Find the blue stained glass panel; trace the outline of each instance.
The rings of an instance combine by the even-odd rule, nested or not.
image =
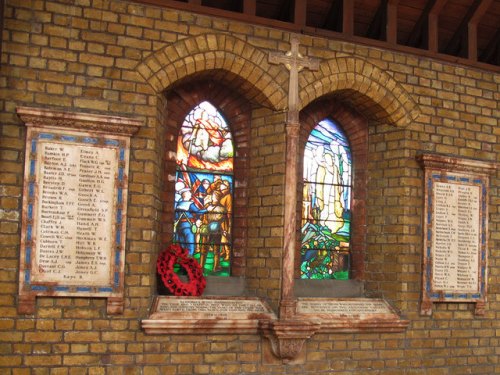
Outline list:
[[[349,279],[350,257],[352,173],[352,158],[348,140],[340,127],[333,121],[326,119],[317,124],[310,134],[304,152],[302,223],[301,232],[302,236],[301,257],[301,278],[308,279]]]

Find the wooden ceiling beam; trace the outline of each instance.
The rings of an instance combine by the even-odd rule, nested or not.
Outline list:
[[[479,5],[472,16],[468,23],[467,28],[467,57],[472,60],[477,61],[478,56],[477,33],[477,26],[480,20],[489,8],[493,2],[493,0],[483,0]]]
[[[427,43],[428,29],[428,21],[430,12],[436,1],[437,0],[428,0],[419,18],[412,29],[406,42],[405,45],[415,47],[422,47],[424,43]]]
[[[477,25],[483,16],[488,10],[492,4],[494,0],[481,0],[480,3],[472,15],[472,16],[469,21],[470,24],[475,24]]]
[[[453,55],[464,56],[466,52],[466,46],[463,42],[467,35],[469,21],[473,18],[475,13],[481,8],[481,4],[482,4],[491,0],[474,0],[473,4],[469,8],[466,13],[459,25],[454,34],[444,49],[445,53]]]
[[[277,11],[274,16],[268,15],[257,15],[257,10],[256,0],[238,0],[239,11],[230,11],[228,7],[223,9],[195,4],[201,0],[189,0],[185,2],[174,0],[132,0],[133,2],[169,8],[216,17],[221,17],[239,22],[250,23],[278,29],[286,32],[301,33],[326,38],[332,38],[354,43],[372,46],[376,48],[388,48],[392,50],[423,56],[465,65],[496,72],[500,72],[500,39],[499,32],[493,37],[486,48],[481,51],[479,59],[475,61],[468,58],[438,53],[438,19],[448,0],[428,0],[425,6],[428,11],[424,10],[419,19],[420,27],[415,26],[412,33],[422,28],[422,35],[427,30],[428,49],[414,48],[409,42],[407,46],[400,44],[393,44],[383,40],[367,39],[361,36],[354,35],[354,0],[336,0],[342,2],[342,9],[339,14],[342,18],[342,32],[323,29],[313,25],[299,26],[292,21],[295,10],[287,0],[280,0],[281,10],[288,3],[287,14],[289,18],[284,22],[277,19]],[[479,10],[476,15],[468,21],[473,25],[480,22],[481,18]],[[389,29],[386,40],[390,40]],[[390,5],[392,0],[386,0]]]
[[[438,25],[439,15],[447,2],[447,0],[435,0],[429,13],[428,18],[428,43],[427,41],[429,51],[434,52],[438,52],[439,44],[439,29]]]
[[[385,40],[392,44],[397,44],[397,11],[399,0],[382,0],[370,25],[367,32],[367,37],[380,40]]]
[[[274,18],[280,21],[289,22],[291,22],[294,15],[294,13],[291,8],[293,0],[283,0],[279,8],[278,13]]]
[[[343,0],[333,0],[329,8],[326,16],[322,26],[325,29],[340,32],[342,32],[342,24],[343,4]]]
[[[479,60],[483,62],[489,63],[495,65],[500,65],[500,29],[497,29],[497,31],[489,42],[487,46],[480,55]]]
[[[387,18],[386,29],[386,41],[391,44],[397,44],[397,26],[398,8],[399,0],[389,0],[387,7],[387,15],[386,20]]]
[[[248,15],[255,16],[256,14],[256,0],[243,0],[243,13]]]
[[[307,0],[301,0],[299,1],[295,0],[293,5],[294,9],[293,13],[294,17],[293,21],[296,25],[300,26],[304,26],[306,25],[307,5]]]
[[[380,40],[385,40],[385,28],[387,17],[387,4],[388,0],[382,0],[368,28],[366,35],[367,38],[375,39]]]
[[[352,0],[343,0],[342,11],[343,15],[342,28],[343,33],[348,36],[352,36],[354,33],[354,1]]]

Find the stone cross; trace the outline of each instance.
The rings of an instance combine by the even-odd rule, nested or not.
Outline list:
[[[274,52],[269,55],[269,62],[275,64],[284,64],[290,72],[289,87],[288,114],[286,128],[286,157],[285,182],[287,187],[292,187],[285,190],[284,223],[284,230],[281,295],[280,306],[280,319],[293,319],[296,312],[296,300],[293,295],[294,283],[294,262],[296,250],[295,242],[296,226],[296,209],[297,193],[296,189],[298,176],[297,175],[299,132],[299,98],[298,91],[299,87],[298,76],[299,71],[305,68],[316,71],[319,67],[319,60],[302,56],[299,51],[299,40],[297,35],[291,36],[291,50],[285,54]]]
[[[290,72],[289,85],[289,97],[288,104],[289,122],[294,121],[298,122],[298,107],[299,103],[298,86],[298,74],[302,69],[307,68],[311,70],[318,70],[319,66],[319,60],[314,58],[304,57],[299,51],[299,37],[295,35],[291,37],[291,50],[284,55],[278,52],[271,52],[269,56],[269,62],[273,64],[284,64]]]

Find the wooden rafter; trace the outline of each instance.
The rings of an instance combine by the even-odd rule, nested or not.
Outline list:
[[[387,15],[386,32],[385,31],[387,43],[388,42],[392,44],[397,44],[397,21],[398,11],[397,13],[398,8],[399,0],[389,0],[387,6]]]
[[[405,44],[409,46],[416,47],[423,47],[425,42],[427,45],[428,29],[428,25],[429,15],[431,10],[435,4],[436,0],[428,0],[422,12],[410,33],[408,38]]]
[[[343,8],[343,0],[333,0],[330,6],[324,21],[323,24],[323,28],[334,31],[342,32]]]
[[[497,31],[489,42],[486,48],[484,49],[479,58],[480,61],[496,65],[500,65],[500,29],[497,29]]]
[[[243,12],[248,15],[255,16],[256,14],[256,0],[243,0]]]
[[[497,9],[492,6],[497,0],[428,0],[417,11],[419,6],[396,0],[307,0],[308,4],[301,0],[237,0],[216,2],[215,0],[131,0],[135,2],[166,7],[272,27],[296,33],[338,38],[348,41],[404,51],[493,70],[498,71],[500,47],[498,47],[499,37],[493,35],[498,28],[495,18],[498,14]],[[468,15],[463,19],[458,29],[456,23],[445,22],[457,15],[445,13],[447,1],[454,6],[470,6]],[[446,35],[453,35],[456,43],[458,38],[460,56],[452,47],[451,42],[448,53],[440,38]],[[369,40],[362,36],[354,33],[355,24],[361,31],[372,23]],[[361,7],[367,7],[375,2],[380,6],[376,9],[367,9],[361,18],[354,19]],[[478,48],[479,41],[483,41],[488,38],[492,41],[485,47],[483,44]],[[399,40],[402,35],[408,35],[406,42]],[[484,17],[490,9],[495,11]]]
[[[447,2],[447,0],[436,0],[433,5],[429,13],[428,18],[428,34],[427,41],[428,49],[433,52],[437,52],[439,45],[439,34],[438,21],[439,15]]]
[[[385,26],[387,22],[387,6],[388,0],[382,0],[373,19],[368,28],[366,35],[367,38],[382,40],[385,40],[386,35],[385,34]]]
[[[292,19],[294,15],[294,9],[292,9],[294,2],[293,0],[283,0],[280,5],[278,13],[275,18],[281,21],[288,22],[292,21]]]
[[[303,0],[301,1],[294,1],[294,5],[293,6],[294,8],[293,13],[294,17],[293,19],[295,24],[299,25],[300,26],[305,26],[306,24],[307,4],[307,0]]]
[[[350,0],[343,0],[342,10],[343,10],[342,30],[345,35],[352,36],[354,33],[354,1]]]
[[[491,1],[489,0],[474,0],[474,2],[468,10],[454,34],[446,46],[443,51],[448,54],[461,56],[465,56],[467,51],[466,49],[467,47],[465,41],[467,37],[468,26],[469,22],[473,19],[476,12],[481,11],[484,7],[481,5]]]
[[[467,27],[467,56],[468,58],[476,61],[478,56],[477,35],[477,26],[480,20],[492,4],[493,0],[483,0],[479,5],[469,21]]]
[[[382,0],[370,25],[367,32],[367,37],[374,39],[386,40],[390,43],[395,44],[397,41],[397,9],[399,0]]]

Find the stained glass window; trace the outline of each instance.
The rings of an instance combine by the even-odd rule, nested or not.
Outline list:
[[[301,253],[300,274],[302,279],[349,279],[350,258],[351,192],[351,177],[352,165],[350,147],[347,139],[340,127],[333,121],[326,119],[317,124],[310,134],[304,150],[303,189],[303,197],[301,229]]]
[[[178,135],[176,160],[177,164],[175,188],[175,205],[174,240],[189,251],[189,255],[195,258],[202,266],[206,275],[229,276],[232,245],[231,232],[232,223],[233,169],[233,156],[234,152],[232,136],[228,125],[218,110],[206,100],[197,106],[186,116]]]

